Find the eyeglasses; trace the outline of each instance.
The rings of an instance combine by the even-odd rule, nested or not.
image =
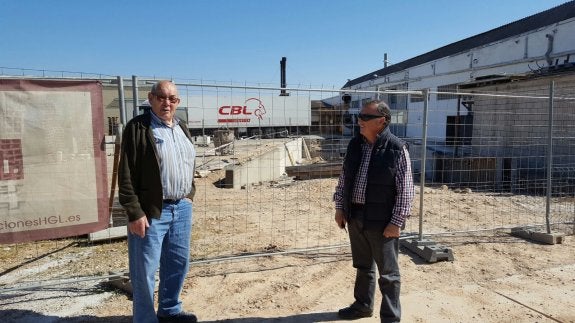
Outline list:
[[[170,103],[177,103],[179,100],[180,99],[176,96],[167,96],[155,94],[153,94],[158,100],[164,102],[162,101],[169,100]]]
[[[384,115],[380,115],[364,114],[361,113],[357,115],[360,120],[364,121],[368,121],[373,119],[382,118],[380,117],[385,117]]]

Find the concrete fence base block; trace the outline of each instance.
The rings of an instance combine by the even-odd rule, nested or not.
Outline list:
[[[114,227],[95,232],[89,234],[89,241],[91,242],[104,241],[108,240],[126,238],[127,236],[127,226],[120,226],[118,227]]]
[[[129,278],[129,274],[128,273],[118,274],[119,277],[115,277],[111,278],[106,282],[104,283],[112,287],[120,290],[125,293],[129,295],[132,295],[132,287],[131,282]],[[115,273],[110,273],[113,274],[117,274]]]
[[[564,235],[563,233],[553,232],[549,233],[528,229],[519,227],[511,229],[511,235],[538,242],[552,245],[555,244],[559,244],[563,243]]]
[[[439,245],[432,240],[428,239],[423,239],[419,240],[415,239],[408,239],[404,240],[401,240],[401,245],[411,251],[415,253],[425,260],[430,263],[434,263],[440,261],[454,261],[452,249],[444,246]]]

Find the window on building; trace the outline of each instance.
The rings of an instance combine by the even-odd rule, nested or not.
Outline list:
[[[472,136],[473,126],[473,115],[465,115],[461,116],[447,116],[446,131],[446,145],[470,145]]]
[[[457,84],[448,84],[450,85],[438,86],[437,88],[437,92],[438,92],[437,96],[437,100],[444,100],[455,99],[457,98],[457,94],[452,93],[458,91],[458,89]],[[446,93],[441,93],[444,92]]]
[[[399,93],[388,93],[381,98],[387,102],[391,110],[397,109],[399,110],[407,108],[407,94]],[[398,91],[403,91],[408,89],[408,83],[403,83],[396,86],[388,88],[385,90]]]
[[[407,112],[403,110],[392,110],[391,119],[391,123],[394,124],[406,124],[407,122]]]
[[[419,102],[423,102],[423,95],[411,94],[410,97],[410,102],[412,103]]]
[[[397,104],[398,100],[397,94],[393,94],[393,93],[388,95],[388,103],[390,107],[395,106]],[[397,89],[393,88],[389,90],[395,90]]]

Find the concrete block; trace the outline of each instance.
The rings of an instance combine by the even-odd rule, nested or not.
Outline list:
[[[548,233],[519,227],[511,229],[511,235],[519,237],[526,239],[543,243],[551,245],[555,244],[559,244],[563,243],[564,235],[563,233],[554,232]]]
[[[270,148],[260,152],[256,152],[247,159],[234,165],[229,165],[225,167],[225,176],[224,183],[226,188],[230,188],[239,189],[250,184],[274,180],[279,178],[286,173],[286,167],[289,162],[289,155],[295,161],[301,159],[302,144],[303,140],[302,137],[285,141],[278,141]]]
[[[117,226],[119,227],[114,227],[95,232],[89,234],[89,241],[93,242],[106,240],[123,238],[127,237],[127,227],[125,226]]]
[[[439,245],[433,241],[428,239],[423,239],[419,240],[415,239],[407,239],[401,241],[401,245],[405,247],[409,250],[415,253],[425,260],[430,263],[434,263],[440,261],[454,261],[452,249],[444,246]]]

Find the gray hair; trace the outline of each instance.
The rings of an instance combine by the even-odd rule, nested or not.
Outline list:
[[[152,85],[150,92],[154,95],[156,95],[157,94],[160,87],[165,86],[168,84],[170,84],[174,86],[175,88],[175,84],[171,81],[167,80],[160,80]]]
[[[155,95],[157,93],[159,86],[160,82],[157,82],[153,84],[151,88],[150,92]]]
[[[389,107],[384,101],[380,100],[369,100],[364,106],[376,105],[376,109],[381,115],[385,116],[386,121],[388,121],[388,124],[391,119],[391,111]]]

